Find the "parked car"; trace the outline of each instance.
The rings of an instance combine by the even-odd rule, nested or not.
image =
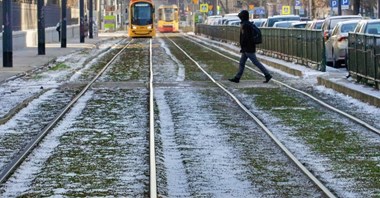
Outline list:
[[[300,16],[296,15],[277,15],[275,16],[269,17],[264,24],[263,27],[273,27],[274,23],[282,21],[299,21],[301,20]]]
[[[232,13],[228,14],[225,14],[222,19],[222,25],[226,25],[227,21],[232,20],[239,20],[240,22],[240,18],[238,17],[238,13]]]
[[[292,23],[297,22],[299,21],[278,21],[280,22],[275,22],[272,27],[277,28],[290,28],[292,24]]]
[[[290,26],[290,28],[294,28],[305,29],[307,25],[311,23],[310,21],[301,21],[299,22],[293,22]]]
[[[311,21],[310,25],[309,23],[308,26],[307,25],[306,29],[313,30],[318,30],[322,29],[322,25],[324,21],[325,20],[313,20],[315,21]]]
[[[212,16],[207,17],[207,18],[204,22],[204,24],[209,25],[215,25],[216,21],[217,21],[222,18],[222,16],[216,15]]]
[[[326,50],[326,61],[331,63],[332,61],[332,66],[335,67],[341,66],[342,64],[346,64],[348,45],[348,33],[354,31],[356,27],[360,20],[353,20],[349,21],[346,21],[338,22],[332,31],[330,38],[325,42]]]
[[[231,21],[226,25],[235,26],[240,26],[241,21]]]
[[[240,23],[242,21],[239,19],[232,19],[234,18],[230,19],[224,20],[223,25],[231,25],[231,23],[238,22]]]
[[[372,20],[361,20],[356,27],[354,31],[354,33],[360,33],[369,34],[380,35],[380,19],[374,19]]]
[[[362,19],[362,16],[358,15],[345,15],[341,16],[332,16],[325,19],[322,25],[322,31],[324,38],[325,41],[327,41],[331,35],[331,33],[333,29],[336,25],[338,22],[352,20],[358,19]]]
[[[265,22],[267,19],[265,18],[261,18],[259,19],[251,19],[250,21],[256,25],[258,27],[262,27]]]

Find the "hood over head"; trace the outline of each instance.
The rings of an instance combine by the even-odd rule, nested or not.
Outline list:
[[[242,10],[238,15],[238,16],[242,21],[246,21],[249,20],[249,12],[246,10]]]

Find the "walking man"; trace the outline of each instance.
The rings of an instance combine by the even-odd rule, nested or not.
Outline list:
[[[239,69],[237,73],[234,78],[229,79],[229,81],[237,83],[239,83],[240,80],[243,74],[245,68],[245,64],[248,58],[252,61],[252,63],[258,67],[264,75],[265,79],[264,83],[268,83],[272,77],[269,73],[265,67],[257,58],[255,52],[256,54],[256,45],[254,42],[254,37],[257,33],[252,26],[254,25],[249,20],[249,12],[246,10],[242,10],[238,15],[241,21],[240,32],[240,41],[241,51],[240,49],[241,56],[239,64]]]

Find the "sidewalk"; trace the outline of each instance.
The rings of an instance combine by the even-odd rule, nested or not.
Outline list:
[[[304,66],[302,66],[269,57],[258,55],[259,59],[264,63],[274,68],[282,71],[291,75],[300,77],[304,80],[309,79],[316,79],[316,83],[325,87],[330,88],[338,92],[356,99],[360,100],[369,104],[380,108],[380,91],[372,87],[357,83],[353,78],[347,78],[348,73],[345,68],[341,70],[328,67],[326,72],[321,72],[310,69]]]
[[[84,43],[80,43],[79,37],[68,40],[66,48],[61,48],[61,43],[49,43],[45,45],[45,55],[38,55],[38,47],[27,47],[22,49],[14,50],[13,53],[13,67],[3,67],[3,54],[2,49],[0,55],[0,83],[13,78],[24,75],[26,72],[31,71],[37,69],[54,61],[57,57],[72,53],[76,51],[88,48],[95,48],[97,43],[108,39],[112,37],[108,34],[102,35],[100,35],[90,40],[87,36]]]

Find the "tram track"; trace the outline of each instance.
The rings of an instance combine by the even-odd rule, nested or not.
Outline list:
[[[351,114],[339,109],[332,106],[328,104],[322,100],[306,92],[296,88],[284,82],[279,81],[281,80],[272,79],[272,81],[279,85],[287,88],[291,90],[299,93],[309,98],[318,103],[324,107],[341,115],[346,117],[351,120],[363,126],[374,133],[378,135],[380,135],[380,129],[379,129],[363,120],[352,115]],[[190,39],[195,43],[219,55],[223,57],[236,63],[239,63],[239,60],[236,60],[236,59],[226,55],[203,44],[198,39],[198,41],[188,36],[185,37],[188,39]],[[246,65],[246,69],[248,69],[262,76],[264,75],[258,70],[248,65]]]
[[[165,64],[164,52],[170,55],[163,41],[160,46],[166,50],[155,50],[156,58],[152,46],[155,41],[149,40],[149,59],[145,50],[147,43],[140,39],[141,43],[134,44],[136,52],[132,52],[126,57],[132,57],[127,61],[121,60],[115,68],[102,69],[97,75],[98,80],[91,80],[85,87],[95,91],[85,91],[75,104],[80,103],[82,110],[76,109],[77,113],[85,111],[84,115],[79,116],[79,121],[72,130],[67,134],[62,132],[58,136],[62,142],[58,154],[50,159],[47,168],[35,180],[33,192],[38,194],[44,191],[44,187],[53,191],[40,196],[64,195],[71,196],[142,196],[146,197],[169,196],[217,196],[236,195],[242,197],[257,195],[277,195],[333,197],[341,194],[322,176],[302,160],[298,159],[276,134],[268,124],[239,92],[231,88],[230,84],[220,79],[218,72],[210,71],[210,67],[197,57],[191,56],[189,52],[173,41],[167,43],[173,45],[177,54],[182,53],[180,61],[175,59]],[[114,174],[121,173],[134,176],[132,181],[123,180],[116,186],[108,185],[115,179]],[[121,68],[131,70],[128,74],[118,74],[114,77],[104,77],[100,72],[113,73]],[[258,89],[277,88],[278,84],[270,83],[266,86],[258,85],[250,86]],[[258,124],[237,123],[230,115],[243,120],[251,119]],[[202,77],[200,74],[185,76],[185,72],[192,69],[202,71]],[[88,169],[81,173],[66,168],[71,162],[76,169]],[[90,184],[84,183],[90,178],[99,188],[87,189]],[[68,190],[67,194],[60,192],[62,188],[77,189],[79,193]],[[63,173],[54,169],[67,170],[61,178],[53,178],[54,174],[59,177]],[[102,170],[97,172],[93,164],[101,164]],[[126,151],[121,155],[112,155],[119,149]],[[183,60],[194,68],[180,65]],[[295,158],[294,166],[302,168],[295,169],[289,159]],[[122,145],[126,142],[135,146],[130,148]],[[286,155],[282,153],[273,145],[277,144]],[[268,175],[259,173],[269,169]],[[154,65],[161,60],[165,65]],[[122,166],[131,163],[130,169]],[[135,67],[126,66],[138,63]],[[129,89],[125,93],[120,89]],[[115,113],[120,110],[126,113]],[[109,141],[113,144],[102,144]],[[97,152],[83,152],[93,150]],[[242,111],[236,115],[236,111]],[[267,133],[258,134],[262,131]]]
[[[44,128],[44,130],[27,145],[18,156],[14,158],[10,163],[8,163],[6,167],[1,173],[0,183],[4,183],[18,167],[28,156],[33,150],[42,140],[55,126],[71,109],[73,105],[77,103],[89,90],[108,68],[119,56],[131,43],[131,40],[106,64],[100,72],[98,72],[96,76],[83,88],[80,93],[76,95],[74,99],[70,101],[70,102],[54,119],[48,126]],[[151,152],[153,156],[150,161],[154,163],[154,135],[150,135],[153,141],[153,145],[151,148]],[[152,195],[156,193],[154,186],[155,186],[155,177],[152,177],[151,180],[152,185],[151,189]],[[150,55],[151,57],[152,45],[150,42]],[[154,165],[150,171],[154,172]],[[150,63],[150,71],[152,68],[152,63]],[[152,80],[150,80],[151,87],[152,89]],[[154,122],[151,122],[151,125],[154,125]],[[149,100],[153,100],[152,96],[149,96],[152,98]],[[151,104],[151,109],[153,106]],[[154,129],[152,133],[154,133]],[[151,174],[154,175],[156,174]]]
[[[42,140],[53,128],[66,114],[73,106],[90,88],[99,78],[104,72],[114,61],[124,50],[128,47],[129,43],[123,47],[103,68],[80,92],[80,93],[76,95],[52,121],[35,137],[34,137],[32,141],[28,143],[16,157],[9,163],[4,167],[6,167],[0,174],[0,183],[4,183],[10,176],[15,170],[32,151]]]
[[[170,37],[189,54],[186,58],[195,60],[199,63],[190,63],[177,52],[175,57],[180,57],[182,62],[189,66],[193,64],[197,68],[201,67],[217,82],[224,88],[228,90],[236,96],[246,108],[254,114],[269,128],[276,131],[276,135],[300,160],[303,165],[319,179],[332,191],[333,195],[346,196],[348,192],[369,195],[378,191],[370,186],[376,185],[373,170],[377,169],[376,165],[378,135],[364,126],[320,104],[300,93],[276,83],[263,84],[255,80],[257,77],[250,75],[251,71],[245,72],[245,79],[238,85],[227,81],[237,70],[230,62],[238,62],[232,58],[227,59],[221,58],[206,48],[194,46],[193,42],[179,36]],[[338,169],[330,168],[329,173],[338,178],[346,178],[360,183],[360,187],[348,183],[343,186],[337,187],[332,183],[341,182],[341,179],[334,179],[319,170],[321,166],[327,167],[331,164]],[[191,68],[186,68],[193,73],[187,74],[189,79],[205,81],[206,79],[198,74]],[[174,43],[170,51],[180,51]],[[281,126],[272,126],[273,121]],[[297,144],[303,144],[301,151]],[[321,163],[321,160],[330,164]],[[366,181],[364,186],[361,181]]]
[[[361,125],[378,135],[380,135],[380,129],[379,129],[364,121],[350,114],[332,106],[321,100],[306,92],[299,89],[295,88],[288,84],[275,79],[272,79],[272,81],[279,85],[287,88],[291,90],[299,93],[309,98],[318,103],[324,107],[333,111],[352,120],[352,121],[356,122]],[[195,43],[219,55],[236,63],[240,62],[234,58],[232,58],[221,53],[205,45],[200,43],[193,40]],[[246,68],[258,74],[263,76],[263,75],[259,70],[255,69],[250,66],[247,65]],[[186,37],[187,39],[192,38],[190,37]]]
[[[326,196],[331,197],[335,197],[335,194],[332,192],[315,176],[298,160],[280,140],[272,133],[270,129],[268,129],[266,125],[255,115],[240,101],[236,95],[229,91],[227,87],[223,84],[214,79],[204,68],[183,49],[177,44],[172,40],[168,38],[171,42],[193,62],[209,79],[221,89],[233,99],[242,110],[250,116],[265,132],[281,149],[302,172],[322,191],[323,191]],[[203,46],[211,51],[215,51],[207,47]]]

